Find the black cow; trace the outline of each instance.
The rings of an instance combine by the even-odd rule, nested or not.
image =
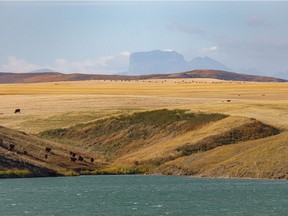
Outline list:
[[[9,146],[9,150],[12,151],[14,150],[15,146],[14,144],[10,144]]]
[[[70,157],[70,160],[73,162],[75,162],[77,159],[78,158]]]
[[[84,159],[81,155],[80,157],[79,155],[78,160],[83,161]]]
[[[16,109],[15,109],[14,113],[20,113],[22,111],[18,108]]]
[[[92,164],[94,162],[94,158],[91,157],[90,160]]]
[[[52,149],[48,147],[45,148],[46,152],[51,152]]]

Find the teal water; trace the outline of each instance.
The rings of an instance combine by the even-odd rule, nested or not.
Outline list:
[[[288,215],[288,181],[212,179],[198,179],[185,177],[165,176],[82,176],[78,177],[37,178],[29,179],[0,179],[0,215],[7,216],[39,215],[60,216],[86,216],[90,215],[127,216],[150,215],[152,216],[169,215],[177,216],[204,215],[222,216],[227,215],[251,215],[255,216],[276,215]]]

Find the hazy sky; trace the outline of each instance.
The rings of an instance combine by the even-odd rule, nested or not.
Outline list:
[[[274,74],[288,71],[288,29],[287,25],[288,15],[288,2],[284,1],[280,2],[270,1],[264,2],[252,1],[248,2],[222,1],[152,1],[148,2],[134,1],[127,2],[113,1],[92,1],[88,2],[80,1],[67,2],[39,1],[30,2],[23,1],[13,2],[6,2],[0,1],[0,71],[25,72],[46,68],[61,72],[104,73],[115,73],[127,70],[129,54],[136,51],[163,50],[174,50],[184,55],[186,61],[198,56],[208,56],[217,60],[229,67],[239,71],[255,70],[263,74]]]

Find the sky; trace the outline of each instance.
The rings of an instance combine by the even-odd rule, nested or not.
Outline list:
[[[64,73],[78,73],[111,74],[127,71],[129,62],[129,55],[134,52],[156,50],[174,50],[182,54],[187,61],[199,56],[208,56],[237,71],[263,75],[288,74],[288,30],[287,26],[288,14],[288,1],[147,1],[60,1],[0,1],[0,72],[28,72],[45,68]]]

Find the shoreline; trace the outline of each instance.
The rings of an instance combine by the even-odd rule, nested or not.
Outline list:
[[[230,177],[204,177],[198,176],[178,175],[174,175],[154,174],[116,174],[110,173],[108,174],[93,174],[65,175],[58,174],[53,176],[52,175],[50,176],[32,175],[34,174],[27,176],[14,175],[8,176],[9,175],[4,176],[0,176],[0,180],[3,179],[25,179],[30,178],[28,179],[35,178],[48,178],[67,177],[74,177],[93,176],[157,176],[170,177],[168,176],[175,177],[183,177],[195,179],[210,179],[229,180],[240,180],[267,181],[287,181],[288,179],[282,179],[262,178],[252,178],[246,177],[248,178]]]

